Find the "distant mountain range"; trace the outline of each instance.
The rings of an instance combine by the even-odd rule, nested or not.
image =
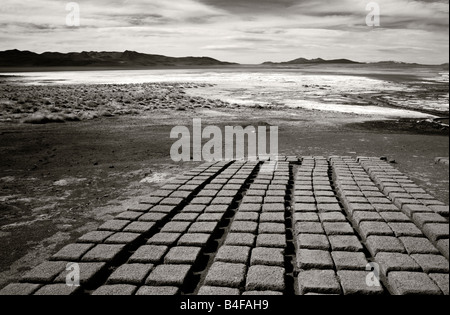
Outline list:
[[[346,59],[338,59],[326,60],[321,58],[313,59],[300,58],[285,62],[281,62],[277,63],[268,61],[263,63],[263,65],[316,65],[325,64],[323,65],[332,64],[337,64],[352,65],[350,64],[359,65],[384,65],[388,66],[389,65],[395,66],[396,65],[400,66],[403,65],[414,65],[418,66],[421,64],[413,63],[408,63],[393,61],[384,61],[368,63],[362,62],[357,62],[352,60]],[[448,63],[441,65],[442,66],[448,66]]]
[[[180,58],[149,54],[139,53],[134,51],[116,52],[78,52],[69,53],[47,52],[40,54],[28,51],[12,50],[0,51],[0,67],[6,68],[11,67],[84,67],[109,67],[114,68],[118,67],[129,68],[166,67],[226,66],[237,65],[237,63],[233,63],[221,61],[208,57],[180,57]],[[354,61],[347,59],[339,59],[327,60],[319,58],[315,59],[298,58],[287,62],[263,62],[263,66],[271,65],[276,66],[280,65],[284,66],[295,65],[329,65],[333,64],[352,65],[361,65],[368,64],[392,66],[411,65],[419,65],[392,61],[385,61],[374,63],[363,63]],[[448,63],[441,66],[448,67]]]
[[[40,54],[28,51],[9,50],[0,52],[0,67],[143,67],[198,66],[207,66],[232,65],[232,63],[224,62],[208,57],[185,57],[179,58],[139,53],[134,51],[116,52],[92,52],[70,53],[47,52]]]
[[[326,60],[320,58],[314,59],[299,58],[294,60],[286,62],[277,63],[271,62],[266,62],[262,64],[269,65],[290,65],[309,64],[361,64],[361,63],[346,59],[342,59]]]

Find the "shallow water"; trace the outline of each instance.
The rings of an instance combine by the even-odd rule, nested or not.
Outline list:
[[[435,114],[448,115],[449,107],[448,81],[449,75],[448,70],[431,67],[412,67],[386,68],[364,66],[360,67],[311,67],[302,69],[282,68],[225,68],[217,69],[209,68],[201,69],[139,70],[73,71],[18,73],[7,73],[18,77],[8,80],[28,84],[60,85],[69,84],[132,84],[166,82],[170,83],[179,82],[207,83],[215,85],[189,90],[190,95],[199,96],[245,105],[285,105],[291,107],[352,113],[363,115],[391,117],[430,117],[429,113]]]

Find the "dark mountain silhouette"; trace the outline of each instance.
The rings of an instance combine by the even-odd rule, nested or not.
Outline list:
[[[343,59],[325,60],[321,58],[313,59],[299,58],[297,59],[285,62],[278,63],[270,62],[266,62],[263,64],[284,65],[292,65],[311,64],[360,64],[359,62],[351,61],[353,60]]]
[[[341,59],[325,60],[320,58],[314,59],[299,58],[297,59],[285,62],[281,62],[277,63],[273,62],[266,62],[261,65],[275,65],[273,66],[280,65],[321,65],[321,64],[325,65],[329,64],[358,65],[369,65],[390,66],[431,66],[448,67],[448,63],[440,65],[424,65],[416,63],[409,63],[394,61],[385,61],[365,63],[366,62],[357,62],[352,60],[346,59]]]
[[[239,65],[234,63],[220,61],[209,57],[171,57],[160,55],[146,54],[133,51],[117,52],[74,52],[70,53],[48,52],[40,54],[28,51],[11,50],[0,51],[0,67],[6,68],[9,67],[82,67],[109,67],[113,68],[117,67],[132,68],[160,67],[220,66]],[[282,65],[286,66],[293,65],[325,65],[329,64],[358,65],[370,64],[377,65],[396,66],[419,65],[393,61],[384,61],[372,63],[366,63],[358,62],[347,59],[340,59],[326,60],[321,58],[313,59],[300,58],[285,62],[266,62],[261,65]],[[448,64],[442,65],[448,68]]]
[[[203,66],[232,65],[233,63],[224,62],[208,57],[186,57],[178,58],[159,55],[144,54],[132,51],[118,52],[92,52],[70,53],[47,52],[40,54],[28,51],[10,50],[0,52],[0,66],[3,67],[93,67],[148,67],[171,66]]]

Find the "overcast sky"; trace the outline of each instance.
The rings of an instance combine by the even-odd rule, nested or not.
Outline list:
[[[66,25],[66,4],[71,1],[57,0],[0,0],[0,50],[15,49],[36,51],[40,53],[46,51],[115,51],[134,50],[140,52],[173,56],[208,56],[226,61],[245,63],[260,63],[266,61],[287,61],[301,57],[312,58],[320,57],[328,59],[347,58],[362,61],[391,60],[432,64],[448,62],[449,38],[449,0],[376,0],[381,10],[381,27],[370,27],[366,25],[366,6],[372,0],[77,0],[81,10],[81,26],[73,28]]]

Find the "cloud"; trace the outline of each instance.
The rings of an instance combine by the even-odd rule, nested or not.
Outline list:
[[[242,0],[200,0],[202,3],[218,8],[222,9],[235,14],[262,14],[271,13],[283,11],[286,12],[291,7],[297,4],[302,1],[294,0]]]
[[[385,59],[415,62],[448,62],[448,0],[435,1],[427,0],[418,1],[406,0],[376,0],[381,10],[381,27],[373,29],[365,24],[367,13],[366,4],[371,1],[351,0],[167,0],[78,0],[81,10],[81,28],[70,28],[65,25],[67,1],[55,0],[3,0],[0,9],[0,24],[2,31],[0,50],[16,48],[37,51],[130,50],[175,56],[194,55],[209,55],[219,59],[247,63],[262,62],[268,60],[283,61],[300,57],[317,58],[350,58],[363,61],[373,61]]]
[[[253,50],[256,48],[251,46],[248,44],[243,44],[245,45],[239,44],[241,45],[208,45],[201,48],[205,50],[210,50],[215,51],[213,50],[226,51],[244,51]]]

